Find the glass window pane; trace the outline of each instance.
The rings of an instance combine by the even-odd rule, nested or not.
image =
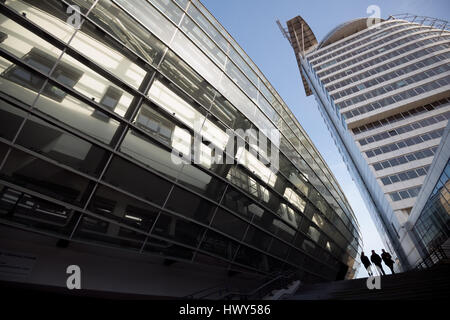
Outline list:
[[[124,11],[109,0],[101,0],[93,9],[89,15],[90,18],[121,41],[140,56],[151,64],[156,66],[159,62],[166,47],[163,43],[154,36],[146,29],[136,22],[126,13]]]
[[[129,85],[138,90],[147,72],[127,57],[124,55],[126,54],[121,47],[105,37],[104,33],[99,31],[91,22],[85,22],[70,43],[70,45],[85,56],[94,63],[99,65]]]
[[[26,114],[25,112],[13,106],[5,101],[0,100],[0,137],[4,138],[8,140],[12,140],[15,136]]]
[[[51,125],[50,124],[35,117],[30,117],[26,122],[17,139],[17,144],[21,145],[31,150],[39,153],[68,166],[87,174],[98,176],[102,170],[102,160],[106,160],[106,152],[102,149],[90,143],[60,129]]]
[[[140,250],[144,242],[146,236],[143,234],[119,225],[115,223],[91,216],[85,214],[79,224],[73,238],[80,240],[97,243],[104,245],[123,248],[136,251]]]
[[[191,246],[196,247],[203,236],[204,228],[192,222],[173,216],[166,214],[161,214],[157,221],[152,233],[152,234],[187,245]]]
[[[90,99],[98,103],[107,109],[123,117],[124,117],[133,99],[132,95],[115,85],[105,78],[76,60],[67,54],[63,54],[61,61],[56,67],[51,76],[56,80],[72,88],[81,93]],[[101,116],[98,112],[97,116]]]
[[[166,205],[166,208],[182,214],[197,221],[209,224],[216,207],[215,205],[185,190],[178,187],[175,187],[171,193]]]
[[[123,8],[132,16],[145,26],[149,30],[159,38],[165,42],[165,43],[169,43],[176,29],[176,27],[167,19],[155,8],[151,4],[146,1],[139,1],[117,0],[116,2]]]
[[[195,105],[195,102],[188,102],[182,97],[182,93],[177,90],[169,84],[165,84],[159,80],[155,80],[150,89],[148,95],[153,101],[167,112],[179,120],[192,129],[198,132],[202,126],[205,119],[205,110]]]
[[[135,195],[141,197],[159,205],[163,204],[166,198],[171,185],[170,183],[157,176],[138,167],[125,160],[115,156],[111,162],[104,176],[104,180],[111,184]]]
[[[176,53],[204,78],[205,80],[214,85],[218,84],[222,71],[204,54],[195,46],[192,43],[187,37],[180,32],[177,32],[172,43],[172,47],[175,53]]]
[[[172,20],[175,24],[179,23],[183,14],[183,11],[170,0],[149,0],[149,1]]]
[[[201,48],[210,58],[216,62],[219,66],[224,67],[226,59],[225,55],[218,47],[188,16],[186,16],[183,20],[181,24],[181,29],[187,34],[189,38]]]
[[[146,243],[144,250],[145,253],[161,256],[169,260],[170,262],[173,258],[186,260],[191,261],[194,254],[194,251],[185,247],[173,244],[173,243],[154,238],[149,238]]]
[[[205,235],[204,239],[200,247],[203,250],[222,257],[228,260],[232,260],[236,251],[238,247],[238,243],[222,235],[211,230],[208,230]]]
[[[134,124],[163,143],[169,146],[173,146],[173,143],[179,136],[180,129],[169,117],[158,111],[156,106],[149,104],[143,104],[138,113],[134,121]],[[187,133],[188,137],[186,142],[189,146],[191,142],[190,134]]]
[[[1,14],[0,15],[0,33],[5,34],[0,41],[0,47],[23,61],[28,63],[45,74],[47,75],[62,52],[60,50],[14,21]],[[46,53],[48,57],[43,57],[41,53]]]
[[[178,176],[184,163],[172,161],[170,152],[154,143],[148,138],[141,134],[133,130],[129,130],[126,135],[120,147],[120,151],[124,153],[152,169],[157,171],[173,181]]]
[[[85,133],[104,143],[109,144],[119,124],[116,120],[109,118],[109,116],[77,99],[59,88],[48,83],[45,88],[44,91],[54,94],[54,97],[42,95],[39,98],[36,103],[36,108],[52,117],[57,119],[76,129]]]
[[[236,256],[235,260],[236,262],[241,264],[246,265],[255,269],[263,270],[264,271],[268,271],[267,258],[268,257],[259,252],[255,250],[245,246],[241,245]]]
[[[0,91],[11,97],[12,97],[28,105],[32,104],[43,85],[45,80],[43,77],[38,74],[27,69],[14,64],[10,61],[0,57]]]
[[[68,236],[70,235],[78,220],[79,215],[66,207],[59,205],[6,186],[0,184],[0,218],[31,228]]]
[[[187,93],[195,99],[203,106],[208,109],[210,106],[217,91],[211,86],[193,69],[171,51],[169,50],[161,64],[160,69],[162,73]]]
[[[215,28],[210,22],[210,21],[203,16],[198,10],[196,7],[191,5],[188,9],[188,13],[197,23],[202,29],[204,31],[221,47],[224,52],[228,52],[228,49],[229,45],[227,41],[225,39]],[[221,26],[215,25],[219,28]]]
[[[18,12],[26,14],[26,17],[39,26],[57,38],[67,43],[75,31],[75,27],[68,23],[68,21],[75,21],[70,17],[76,12],[73,10],[68,10],[68,6],[61,1],[56,0],[36,1],[28,1],[14,0],[12,1],[6,1],[6,5],[12,8]]]
[[[45,161],[38,159],[27,154],[16,150],[12,150],[1,172],[3,178],[11,182],[32,190],[66,202],[82,206],[84,199],[84,192],[88,184],[88,180],[71,172],[55,166]]]
[[[246,234],[244,241],[249,244],[264,251],[266,251],[267,250],[269,245],[272,238],[267,234],[260,230],[254,227],[250,226]]]
[[[88,209],[92,212],[104,217],[140,230],[144,232],[149,232],[160,210],[145,203],[139,201],[114,190],[101,185],[95,193],[89,204]],[[119,226],[111,225],[107,233],[110,235],[114,235],[119,236]]]
[[[195,191],[212,200],[217,202],[221,199],[226,186],[225,182],[199,169],[194,166],[189,164],[185,164],[181,173],[178,178],[178,182],[186,186],[190,189]]]
[[[223,232],[228,235],[233,237],[239,240],[241,240],[244,233],[247,227],[247,223],[225,210],[220,208],[218,208],[215,215],[212,223],[212,227]]]
[[[273,239],[273,241],[271,245],[270,244],[269,253],[270,253],[283,259],[287,257],[286,256],[290,248],[287,245],[276,239]]]

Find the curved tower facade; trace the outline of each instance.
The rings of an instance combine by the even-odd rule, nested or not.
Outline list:
[[[321,112],[352,174],[360,189],[388,250],[396,252],[399,269],[413,267],[423,256],[412,231],[414,222],[410,220],[410,215],[442,138],[450,115],[450,36],[446,22],[438,19],[408,15],[401,15],[377,22],[370,18],[356,19],[336,26],[319,44],[309,27],[300,16],[288,21],[288,38],[295,51],[307,95],[314,93]]]
[[[128,259],[134,263],[149,263],[147,274],[140,272],[141,277],[152,278],[152,267],[168,279],[180,275],[177,285],[168,282],[158,289],[148,289],[151,294],[178,296],[209,286],[227,274],[244,274],[250,278],[295,270],[298,279],[307,282],[352,278],[358,265],[356,261],[361,242],[357,221],[335,178],[289,109],[260,71],[228,33],[199,1],[50,0],[46,1],[9,0],[0,2],[0,92],[0,218],[3,241],[8,252],[31,252],[37,264],[27,277],[29,282],[60,285],[59,279],[33,272],[52,255],[54,245],[66,255],[72,252],[101,255],[104,249],[115,261]],[[37,249],[23,244],[34,236]],[[127,266],[129,284],[135,270]],[[99,280],[93,280],[90,287],[100,289]],[[86,268],[94,268],[86,257]],[[204,277],[217,276],[208,283]],[[208,273],[195,271],[208,267]],[[110,284],[114,290],[126,290]],[[58,260],[48,268],[61,264]]]

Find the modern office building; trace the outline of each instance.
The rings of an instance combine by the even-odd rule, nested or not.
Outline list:
[[[442,139],[431,164],[430,168],[409,218],[406,227],[410,232],[420,254],[429,259],[424,259],[420,265],[422,267],[428,267],[433,265],[441,259],[449,256],[450,218],[450,121],[443,134]]]
[[[372,18],[357,19],[341,24],[328,33],[320,43],[309,26],[300,16],[287,21],[287,29],[281,29],[294,48],[306,95],[314,94],[320,111],[350,171],[360,190],[388,250],[395,251],[399,269],[413,267],[415,263],[423,257],[407,228],[419,194],[439,145],[450,115],[450,35],[446,21],[411,15],[402,15],[376,21]]]
[[[183,296],[211,286],[245,284],[292,271],[303,283],[353,278],[358,267],[357,257],[361,249],[361,239],[355,215],[330,170],[292,113],[261,72],[228,33],[199,1],[143,0],[50,0],[46,1],[9,0],[0,2],[0,222],[0,279],[49,286],[65,287],[67,265],[79,265],[82,276],[82,288],[159,296]]]

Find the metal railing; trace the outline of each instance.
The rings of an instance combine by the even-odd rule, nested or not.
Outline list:
[[[408,21],[412,23],[417,23],[426,26],[432,27],[438,29],[444,30],[448,30],[450,26],[446,20],[434,18],[433,17],[414,15],[416,14],[403,13],[405,14],[399,14],[388,16],[390,17],[386,20],[395,19],[399,19]]]
[[[436,248],[427,256],[418,263],[417,264],[415,268],[421,270],[429,268],[435,265],[440,261],[447,258],[445,251],[442,246],[439,246]]]
[[[219,285],[201,290],[187,296],[184,298],[191,299],[223,300],[260,300],[266,296],[274,290],[285,288],[296,279],[296,272],[290,272],[288,273],[283,273],[266,277],[262,283],[254,289],[246,292],[239,290],[233,289],[227,286]]]

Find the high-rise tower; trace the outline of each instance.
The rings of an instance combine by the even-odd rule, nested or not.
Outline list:
[[[389,18],[376,24],[372,19],[364,18],[352,20],[338,26],[330,32],[319,42],[306,22],[299,16],[288,21],[287,30],[283,30],[295,52],[306,95],[314,94],[321,112],[353,177],[356,181],[387,247],[395,252],[405,268],[421,257],[416,241],[409,231],[409,218],[445,130],[450,114],[450,33],[446,28],[447,22],[432,18],[403,15]]]

